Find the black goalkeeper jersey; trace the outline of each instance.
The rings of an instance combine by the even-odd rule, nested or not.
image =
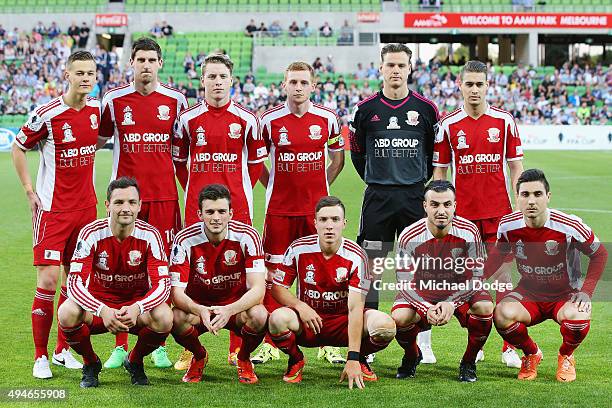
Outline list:
[[[432,173],[432,159],[435,131],[439,117],[438,110],[434,103],[416,92],[410,91],[407,97],[402,100],[392,100],[384,97],[382,91],[381,91],[362,101],[355,106],[349,126],[350,131],[349,135],[352,161],[361,178],[368,184],[391,185],[411,185],[428,180]]]

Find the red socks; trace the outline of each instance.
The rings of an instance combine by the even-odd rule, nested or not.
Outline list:
[[[466,349],[462,359],[463,362],[468,362],[475,363],[477,355],[484,345],[490,333],[492,326],[492,314],[482,315],[468,314],[467,319],[468,341]]]
[[[419,324],[420,323],[414,323],[407,326],[397,327],[396,335],[396,339],[398,343],[404,350],[404,358],[410,361],[416,361],[418,357],[419,353],[419,349],[416,340],[418,334],[422,329]]]
[[[47,290],[41,288],[37,288],[34,298],[31,311],[32,332],[35,346],[35,360],[43,355],[48,356],[48,352],[47,350],[49,334],[53,320],[53,306],[55,291]]]
[[[497,330],[503,339],[516,348],[521,349],[525,355],[536,354],[538,349],[536,343],[529,337],[526,325],[520,322],[516,322],[506,329],[497,328]]]
[[[174,334],[172,335],[177,343],[186,349],[192,352],[196,360],[200,360],[206,357],[206,350],[202,345],[199,340],[199,333],[192,325],[186,332],[180,335]]]
[[[563,342],[559,350],[559,354],[568,356],[572,355],[575,349],[579,346],[586,336],[590,328],[590,320],[563,320],[560,326],[560,330],[563,340]]]
[[[235,352],[242,347],[242,339],[241,337],[230,330],[229,333],[229,352],[231,353]]]
[[[125,351],[128,351],[128,339],[129,333],[127,332],[120,332],[115,335],[115,347],[123,347]]]
[[[143,364],[143,358],[158,348],[165,340],[169,333],[159,333],[152,330],[148,327],[143,327],[138,333],[138,339],[128,358],[131,363]]]
[[[93,349],[90,338],[90,331],[88,326],[82,323],[73,327],[59,327],[63,332],[68,343],[73,350],[83,357],[83,361],[85,365],[93,364],[99,360]]]
[[[57,343],[55,353],[58,354],[65,349],[69,349],[69,345],[67,344],[65,336],[62,330],[59,329],[59,321],[58,326]],[[59,299],[57,305],[58,315],[59,317],[59,309],[60,307],[68,297],[67,296],[67,290],[66,286],[61,286]]]
[[[299,349],[297,345],[295,333],[289,330],[275,335],[271,334],[270,336],[277,348],[278,348],[289,356],[289,365],[292,365],[298,362],[304,358],[303,353]]]
[[[242,361],[249,361],[250,355],[261,343],[264,337],[266,332],[264,331],[260,333],[255,332],[254,330],[246,325],[241,328],[242,346],[238,354],[238,359]]]
[[[387,347],[390,343],[390,341],[383,342],[379,342],[375,340],[370,335],[362,337],[360,349],[360,356],[364,357],[370,354],[375,353]]]

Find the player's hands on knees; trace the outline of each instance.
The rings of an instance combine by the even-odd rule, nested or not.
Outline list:
[[[43,207],[42,206],[40,199],[36,192],[32,191],[30,191],[26,193],[26,194],[31,210],[33,216],[35,216],[39,208]]]
[[[321,332],[323,324],[322,318],[316,313],[317,312],[305,303],[300,303],[296,308],[298,312],[300,318],[303,323],[316,334],[318,334]]]
[[[208,307],[204,306],[200,306],[199,309],[199,314],[198,314],[203,324],[209,332],[215,335],[218,335],[218,331],[214,330],[211,324],[211,313]]]
[[[436,306],[439,306],[440,310],[439,316],[438,319],[438,325],[444,325],[448,323],[453,315],[455,310],[455,308],[452,303],[448,302],[441,302]]]
[[[589,295],[583,292],[579,292],[572,295],[570,301],[575,304],[579,312],[587,313],[591,313],[591,299]]]
[[[104,325],[111,333],[116,334],[119,332],[126,332],[130,329],[116,317],[117,312],[118,314],[118,309],[111,308],[104,306],[100,314],[101,319],[102,318]]]
[[[117,318],[124,324],[129,328],[134,327],[137,323],[138,316],[140,315],[140,307],[135,303],[129,306],[124,306],[119,309],[116,314]]]
[[[348,360],[346,363],[340,378],[340,382],[343,382],[345,378],[348,379],[348,385],[349,389],[352,389],[354,385],[361,389],[365,388],[362,371],[359,361],[352,360]]]
[[[212,329],[216,332],[225,327],[229,320],[234,314],[232,308],[228,305],[224,306],[212,306],[208,308],[215,316],[211,322]]]

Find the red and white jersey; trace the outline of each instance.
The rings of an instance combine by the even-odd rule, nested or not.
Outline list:
[[[145,96],[136,91],[135,86],[131,84],[109,90],[102,100],[102,119],[99,136],[107,138],[114,137],[112,180],[125,176],[134,177],[138,181],[142,201],[157,201],[178,200],[171,150],[172,138],[179,113],[188,107],[185,96],[179,91],[159,82],[155,91]]]
[[[434,146],[433,165],[439,167],[452,166],[452,181],[456,189],[457,214],[471,220],[476,220],[499,217],[511,213],[510,193],[508,189],[509,179],[506,165],[508,161],[521,160],[523,156],[522,146],[514,118],[510,113],[488,105],[484,114],[478,119],[471,118],[462,107],[443,118],[439,124]]]
[[[400,261],[396,270],[397,280],[402,286],[399,292],[402,297],[421,308],[426,312],[429,307],[438,302],[448,301],[459,304],[472,294],[468,287],[462,288],[458,284],[465,284],[473,279],[482,277],[486,253],[477,226],[465,218],[455,215],[447,235],[441,239],[434,237],[427,225],[427,218],[422,219],[405,228],[398,238],[398,254]]]
[[[266,111],[261,118],[261,127],[262,135],[270,153],[270,174],[266,192],[266,213],[273,215],[293,216],[313,214],[317,201],[323,196],[328,195],[329,188],[326,171],[326,161],[327,151],[342,151],[344,144],[337,116],[333,111],[319,105],[311,103],[308,112],[301,117],[294,115],[285,103]],[[297,192],[299,199],[295,199]]]
[[[114,237],[110,225],[110,217],[91,222],[81,230],[71,264],[67,282],[68,296],[86,310],[98,316],[105,304],[116,306],[137,303],[143,314],[166,301],[170,293],[170,283],[166,256],[161,235],[154,227],[141,220],[136,220],[132,234],[121,242]]]
[[[15,142],[21,149],[29,150],[39,145],[41,155],[36,185],[36,191],[41,201],[43,211],[65,212],[88,208],[97,204],[94,183],[94,163],[100,118],[100,102],[88,96],[85,107],[77,111],[65,104],[62,95],[35,109],[17,136]]]
[[[369,290],[372,279],[368,266],[367,255],[361,247],[351,240],[344,238],[336,254],[328,260],[323,256],[317,235],[312,235],[295,240],[285,252],[283,261],[278,267],[274,277],[274,283],[289,289],[297,278],[297,289],[296,294],[299,299],[307,304],[319,314],[328,315],[348,314],[348,297],[349,291],[357,291],[365,296]]]
[[[253,113],[232,101],[219,109],[202,102],[184,111],[179,115],[178,126],[174,136],[173,157],[174,161],[187,161],[189,173],[185,196],[185,217],[188,222],[196,218],[198,207],[198,194],[205,185],[216,183],[226,185],[231,192],[232,204],[235,217],[240,218],[247,216],[252,220],[253,212],[253,203],[252,186],[247,165],[262,162],[268,154],[264,141],[259,133],[259,122]]]
[[[175,238],[171,255],[170,265],[171,285],[185,288],[186,295],[199,304],[209,306],[230,304],[240,299],[247,290],[246,274],[253,273],[266,273],[262,243],[258,232],[251,226],[235,221],[230,221],[227,230],[227,236],[217,245],[212,244],[208,239],[204,231],[204,226],[202,222],[191,225],[180,232]]]
[[[579,218],[573,215],[569,215],[557,210],[549,209],[547,220],[542,228],[532,228],[527,226],[523,215],[519,210],[503,217],[500,222],[497,235],[498,241],[497,246],[501,251],[509,254],[509,258],[515,258],[521,279],[517,285],[533,294],[539,301],[546,300],[555,301],[566,294],[581,287],[580,252],[588,256],[592,255],[600,248],[600,242],[591,229]]]

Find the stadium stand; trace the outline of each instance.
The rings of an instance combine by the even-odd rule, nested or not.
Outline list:
[[[289,11],[333,11],[338,12],[361,11],[381,11],[381,0],[259,0],[143,0],[126,0],[126,11],[159,11],[176,12],[201,11],[215,12],[250,11],[274,11],[278,12]]]

